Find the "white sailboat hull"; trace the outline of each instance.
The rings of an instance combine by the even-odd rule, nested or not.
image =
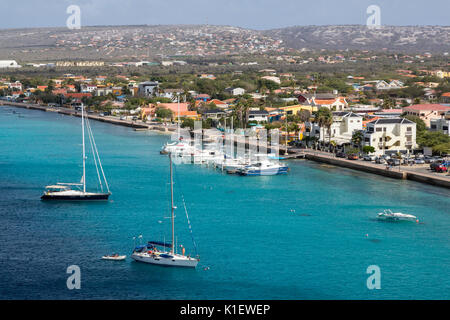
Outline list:
[[[138,262],[142,262],[157,265],[163,266],[178,267],[190,267],[195,268],[198,263],[198,259],[175,254],[166,253],[162,255],[164,256],[145,253],[140,253],[134,252],[131,256],[132,259]]]

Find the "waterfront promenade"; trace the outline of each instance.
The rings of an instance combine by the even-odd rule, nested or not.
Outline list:
[[[403,165],[389,168],[388,170],[386,164],[377,164],[371,161],[357,160],[350,160],[343,158],[338,158],[332,153],[309,149],[291,149],[290,151],[296,154],[303,154],[306,159],[310,160],[348,168],[398,179],[406,179],[429,184],[446,188],[450,188],[450,175],[447,173],[436,173],[431,171],[428,164],[411,166]]]

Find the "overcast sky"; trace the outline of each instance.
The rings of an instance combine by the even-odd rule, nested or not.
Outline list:
[[[202,24],[229,25],[257,29],[269,29],[296,25],[359,24],[365,24],[368,17],[366,10],[369,5],[378,5],[381,10],[381,25],[449,25],[450,0],[289,0],[105,0],[23,0],[17,1],[1,0],[0,21],[0,28],[12,28],[58,26],[65,26],[68,15],[65,11],[69,5],[76,4],[81,8],[81,25],[86,25],[175,24]]]

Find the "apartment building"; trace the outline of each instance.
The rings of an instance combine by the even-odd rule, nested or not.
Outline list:
[[[364,136],[363,145],[374,146],[376,155],[388,154],[392,154],[400,152],[405,154],[410,152],[417,147],[416,140],[416,123],[404,118],[398,118],[381,118],[368,123],[364,132]]]
[[[450,123],[450,111],[448,111],[440,118],[431,120],[430,130],[433,131],[439,131],[445,134],[450,136],[450,129],[449,131]]]
[[[341,145],[350,143],[352,138],[353,132],[363,130],[363,118],[359,115],[352,112],[333,112],[333,122],[330,128],[330,133],[327,128],[321,128],[318,124],[309,122],[305,124],[306,136],[313,137],[317,138],[320,141],[328,142],[328,140],[335,141],[337,145]]]

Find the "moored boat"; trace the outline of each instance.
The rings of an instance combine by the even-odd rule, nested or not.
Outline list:
[[[101,260],[109,260],[118,261],[122,261],[126,259],[126,255],[113,254],[111,255],[106,255],[102,256]]]
[[[131,256],[132,259],[138,262],[142,262],[157,265],[175,267],[190,267],[195,268],[199,261],[199,257],[192,257],[189,255],[185,256],[185,249],[182,245],[182,254],[176,253],[175,240],[175,217],[174,212],[176,208],[174,205],[173,180],[172,156],[169,152],[170,166],[170,178],[171,200],[171,209],[172,231],[172,242],[170,243],[155,241],[149,241],[146,245],[142,245],[135,247]],[[187,217],[188,222],[190,225],[188,215]]]
[[[73,201],[109,200],[108,199],[111,194],[103,169],[93,134],[88,119],[84,117],[84,105],[81,108],[82,143],[82,157],[83,171],[81,181],[80,183],[58,183],[55,185],[46,186],[44,193],[41,197],[41,200]],[[96,169],[99,184],[100,188],[100,192],[90,192],[86,191],[86,158],[85,135],[85,129],[86,129],[88,136]],[[103,190],[103,181],[107,190]]]
[[[239,174],[247,176],[269,176],[273,175],[286,174],[288,171],[288,167],[271,161],[260,161],[247,166],[239,170]]]
[[[381,220],[390,221],[412,221],[419,222],[419,221],[416,216],[409,214],[402,213],[398,212],[393,212],[389,209],[387,209],[380,213],[378,213],[377,218]]]

